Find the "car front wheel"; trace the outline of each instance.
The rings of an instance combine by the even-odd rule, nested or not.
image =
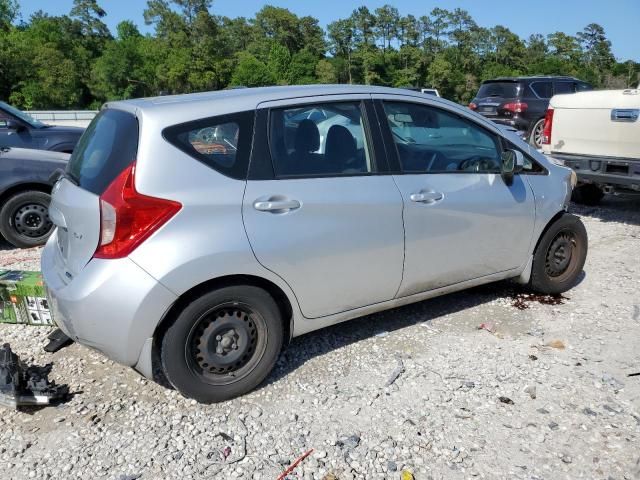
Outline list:
[[[160,355],[164,371],[170,383],[185,396],[203,403],[212,403],[227,400],[248,392],[260,384],[272,370],[283,345],[283,326],[279,308],[269,293],[255,286],[231,286],[218,289],[200,296],[186,306],[167,330],[162,339]]]
[[[8,198],[0,210],[0,233],[10,243],[19,248],[28,248],[44,244],[53,231],[54,226],[48,215],[48,208],[51,198],[49,194],[39,191],[23,191]]]
[[[530,285],[533,290],[545,294],[560,294],[575,286],[582,271],[586,258],[588,246],[588,240],[586,230],[582,222],[577,216],[570,214],[564,214],[553,223],[542,236],[534,254]]]

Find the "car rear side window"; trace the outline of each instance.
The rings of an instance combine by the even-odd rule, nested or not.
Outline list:
[[[133,114],[119,110],[111,109],[104,109],[96,116],[83,134],[67,165],[67,173],[80,187],[97,195],[102,194],[113,180],[129,165],[135,160],[138,146],[138,121]]]
[[[531,83],[530,87],[536,95],[540,98],[544,99],[548,99],[552,97],[553,93],[552,82],[548,81],[540,81]]]
[[[555,82],[554,85],[554,94],[562,94],[575,93],[575,84],[571,82]]]
[[[166,128],[163,133],[166,140],[192,157],[226,176],[237,179],[246,179],[253,125],[254,111],[249,111],[203,119]]]
[[[332,103],[299,106],[282,109],[271,109],[270,114],[269,143],[276,177],[333,176],[367,174],[374,170],[373,158],[368,142],[361,102],[336,102]]]

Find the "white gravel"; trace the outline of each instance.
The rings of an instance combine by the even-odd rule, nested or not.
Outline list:
[[[416,479],[640,479],[640,376],[627,376],[640,370],[640,201],[607,198],[600,208],[573,208],[583,217],[591,240],[584,278],[561,305],[530,304],[522,311],[512,307],[511,284],[501,283],[451,295],[359,319],[296,339],[278,362],[276,370],[262,388],[234,401],[203,407],[104,358],[99,354],[75,344],[51,356],[41,351],[48,329],[18,326],[0,326],[0,342],[8,342],[23,359],[41,364],[53,361],[53,379],[69,384],[75,396],[65,405],[21,412],[0,409],[0,470],[5,478],[199,479],[226,478],[276,479],[295,459],[310,449],[315,449],[287,478],[330,479],[398,479],[403,468],[413,472]],[[0,268],[37,268],[38,250],[16,252],[0,250]]]

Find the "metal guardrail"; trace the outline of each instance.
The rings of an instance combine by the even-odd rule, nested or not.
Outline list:
[[[59,121],[90,121],[97,115],[98,111],[90,110],[86,110],[82,111],[27,111],[25,112],[37,120],[54,122]]]

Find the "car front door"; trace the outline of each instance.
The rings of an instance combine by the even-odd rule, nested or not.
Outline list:
[[[509,186],[501,175],[501,140],[496,134],[455,109],[390,96],[376,96],[376,110],[383,129],[390,164],[399,172],[394,177],[404,200],[404,222],[406,241],[404,275],[398,296],[405,296],[495,274],[515,271],[527,262],[535,216],[533,192],[525,178],[516,175]]]
[[[243,205],[243,216],[249,240],[258,261],[286,281],[294,292],[305,318],[317,318],[393,299],[402,279],[404,236],[402,220],[402,199],[391,175],[387,173],[386,160],[381,148],[372,148],[381,141],[370,134],[366,111],[373,112],[369,95],[309,98],[259,104],[256,116],[256,130],[249,175]],[[321,110],[324,115],[312,115]]]
[[[38,146],[31,146],[32,140],[30,129],[19,120],[9,116],[9,115],[0,110],[0,147],[34,148]],[[14,123],[10,129],[8,122]],[[16,124],[20,128],[15,128]]]

